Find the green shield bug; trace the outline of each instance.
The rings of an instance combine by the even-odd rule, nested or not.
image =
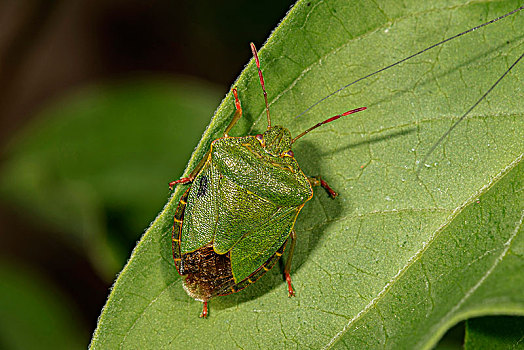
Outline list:
[[[289,242],[289,253],[284,269],[284,275],[287,282],[289,297],[294,295],[290,274],[291,261],[296,241],[294,223],[302,207],[313,195],[312,186],[323,186],[333,198],[337,195],[321,177],[308,177],[300,169],[291,149],[293,143],[313,129],[347,115],[361,111],[366,108],[358,108],[330,118],[309,128],[294,138],[285,127],[271,125],[267,96],[256,48],[251,45],[265,101],[268,127],[265,133],[254,136],[231,137],[227,135],[242,115],[237,89],[233,89],[236,111],[223,136],[212,143],[210,149],[188,177],[170,183],[170,187],[179,184],[191,184],[181,198],[175,213],[172,240],[173,255],[176,267],[180,275],[184,276],[184,288],[190,296],[203,302],[202,318],[208,315],[208,300],[216,296],[234,293],[252,284],[276,263]],[[395,66],[424,52],[516,12],[520,9],[451,37],[342,87],[314,104],[310,108],[359,81]],[[522,58],[521,55],[477,102],[470,107],[428,151],[418,166],[417,174],[428,157],[449,134],[493,89]]]
[[[231,122],[224,131],[224,136],[212,142],[210,149],[189,176],[170,183],[170,187],[182,183],[192,183],[183,195],[175,212],[172,241],[173,255],[178,272],[185,277],[184,288],[190,296],[203,302],[202,317],[207,317],[207,302],[212,297],[234,293],[253,283],[272,267],[281,256],[288,241],[290,245],[284,273],[288,286],[288,296],[294,296],[290,274],[291,261],[296,241],[296,234],[293,228],[296,218],[303,206],[313,195],[312,186],[323,186],[333,198],[338,194],[319,176],[309,177],[302,172],[295,159],[291,147],[294,142],[314,129],[337,119],[367,109],[362,107],[337,115],[315,125],[293,138],[288,130],[281,126],[272,126],[265,87],[256,48],[251,44],[266,105],[267,129],[262,135],[239,137],[229,137],[228,133],[240,118],[242,111],[237,91],[233,89],[236,111]]]

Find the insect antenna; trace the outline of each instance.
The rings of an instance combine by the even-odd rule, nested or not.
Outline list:
[[[309,128],[294,138],[291,142],[291,145],[301,137],[305,135],[311,131],[323,125],[336,120],[344,116],[345,116],[359,112],[367,109],[367,107],[360,107],[335,116],[329,118]]]
[[[416,172],[417,178],[423,166],[428,158],[434,151],[459,123],[461,123],[472,110],[487,96],[518,63],[524,56],[524,52],[492,85],[456,122],[437,140],[426,154],[422,160],[418,165]]]
[[[256,48],[254,44],[250,43],[251,48],[256,64],[258,71],[259,77],[263,92],[265,101],[266,110],[268,125],[268,130],[271,126],[271,122],[269,109],[268,102],[267,93],[265,89],[265,86],[263,76],[261,71],[260,64]]]
[[[364,76],[340,88],[329,94],[313,104],[301,113],[295,117],[295,119],[301,116],[306,113],[320,103],[334,95],[359,82],[402,63],[425,52],[430,50],[452,40],[469,33],[514,14],[524,9],[524,5],[499,17],[457,34],[450,37],[432,45],[411,55],[389,65],[371,73]]]

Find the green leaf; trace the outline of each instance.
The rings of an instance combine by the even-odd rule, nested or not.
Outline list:
[[[150,222],[163,204],[168,188],[167,183],[181,172],[187,161],[219,98],[219,94],[208,85],[187,79],[168,80],[150,77],[143,77],[109,84],[88,86],[53,103],[36,116],[34,121],[14,138],[5,156],[0,175],[0,191],[3,200],[20,207],[27,214],[39,218],[39,224],[49,225],[53,230],[64,233],[65,237],[87,249],[94,265],[110,280],[125,262],[130,246],[139,236],[145,222]],[[176,134],[177,127],[186,130],[183,134]]]
[[[465,350],[504,349],[516,349],[524,347],[524,317],[518,317],[501,316],[497,317],[488,317],[474,318],[466,322],[466,334],[464,346]]]
[[[171,258],[171,226],[178,199],[187,187],[179,186],[167,205],[141,239],[112,290],[92,340],[92,348],[350,348],[430,348],[448,328],[460,320],[473,316],[506,313],[524,315],[523,237],[521,233],[524,216],[524,112],[522,82],[523,63],[516,67],[428,159],[418,179],[415,174],[418,164],[438,138],[492,85],[524,50],[522,32],[524,17],[521,13],[457,39],[339,93],[298,118],[293,118],[307,107],[343,85],[405,57],[440,40],[517,8],[517,1],[452,2],[448,1],[400,3],[396,1],[372,2],[325,1],[299,1],[274,32],[259,54],[268,92],[273,124],[283,124],[295,135],[325,118],[364,105],[369,109],[316,130],[293,146],[296,158],[306,174],[323,176],[341,195],[332,201],[323,190],[316,189],[314,198],[303,208],[295,227],[299,237],[291,271],[297,296],[289,299],[278,267],[242,292],[210,300],[210,319],[198,319],[201,304],[186,296]],[[245,114],[231,132],[234,136],[257,133],[266,129],[263,97],[253,60],[236,81]],[[190,173],[214,139],[220,137],[235,111],[231,93],[223,101],[185,171]]]

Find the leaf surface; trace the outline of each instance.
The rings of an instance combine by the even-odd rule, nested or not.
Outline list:
[[[453,323],[471,316],[507,313],[524,316],[523,236],[524,196],[524,170],[522,164],[524,145],[523,65],[517,66],[428,159],[417,179],[415,172],[420,161],[441,135],[478,99],[524,50],[524,16],[519,14],[457,39],[342,91],[295,119],[304,109],[341,86],[455,34],[519,7],[516,1],[453,2],[337,1],[299,1],[259,52],[269,97],[273,124],[285,125],[294,135],[331,116],[365,105],[369,109],[313,131],[294,145],[295,156],[306,175],[321,175],[340,195],[332,201],[324,191],[316,189],[314,198],[304,207],[295,226],[298,236],[292,271],[297,297],[287,299],[286,286],[277,267],[241,293],[211,300],[209,320],[198,319],[201,305],[185,294],[171,258],[171,228],[175,207],[185,188],[179,185],[169,202],[144,235],[116,282],[102,314],[91,344],[92,348],[299,348],[430,348]],[[253,59],[236,82],[245,114],[231,132],[233,136],[259,133],[266,129],[264,103]],[[224,100],[198,146],[186,170],[187,175],[229,123],[235,110],[231,93]]]

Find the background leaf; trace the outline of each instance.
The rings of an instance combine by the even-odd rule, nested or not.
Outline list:
[[[173,178],[172,172],[182,169],[194,147],[193,143],[203,131],[219,95],[211,85],[185,78],[169,80],[151,77],[142,77],[86,87],[53,103],[44,110],[34,123],[12,141],[0,174],[0,193],[4,199],[21,207],[27,213],[39,217],[39,225],[48,225],[64,233],[65,238],[87,249],[93,265],[110,280],[125,262],[129,242],[134,242],[144,223],[152,219],[165,197],[168,182]],[[185,128],[184,134],[174,135],[172,131],[178,127]]]
[[[0,344],[3,349],[70,349],[81,349],[84,336],[81,330],[81,326],[77,316],[77,310],[71,307],[71,301],[66,298],[50,283],[44,280],[36,273],[16,264],[2,260],[0,266]]]
[[[467,317],[503,313],[524,315],[523,276],[523,242],[521,233],[524,209],[522,156],[524,148],[522,64],[460,125],[429,159],[418,179],[414,174],[418,161],[461,114],[472,105],[524,50],[521,29],[524,19],[521,13],[459,39],[361,83],[325,101],[298,119],[293,118],[313,103],[343,85],[447,37],[519,7],[516,1],[403,3],[385,1],[380,3],[336,1],[299,1],[259,52],[270,100],[273,123],[287,126],[294,135],[328,116],[364,105],[369,110],[319,129],[297,144],[293,151],[306,174],[322,174],[341,195],[334,201],[321,191],[306,205],[295,226],[299,237],[292,273],[297,297],[288,300],[279,270],[274,268],[255,285],[238,294],[212,300],[209,320],[198,319],[201,305],[185,294],[171,258],[170,239],[173,212],[184,189],[181,185],[138,244],[130,260],[118,278],[99,321],[91,344],[92,348],[232,348],[306,348],[349,347],[430,348],[450,326]],[[234,136],[260,132],[266,128],[262,94],[252,60],[236,82],[245,115],[232,132]],[[197,164],[212,140],[220,136],[235,111],[231,94],[227,95],[193,155],[186,174]]]
[[[516,349],[524,347],[524,317],[519,317],[500,316],[498,317],[485,317],[469,319],[466,323],[466,334],[464,347],[466,350],[479,349]]]

